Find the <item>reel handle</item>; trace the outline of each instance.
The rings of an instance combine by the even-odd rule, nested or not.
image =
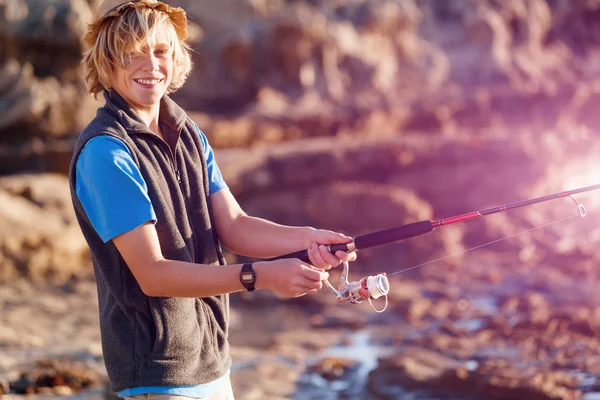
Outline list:
[[[342,273],[340,277],[339,286],[339,290],[332,285],[329,280],[325,280],[325,283],[327,286],[333,293],[335,295],[338,302],[344,302],[349,301],[349,283],[348,279],[349,271],[349,263],[344,261],[343,265],[343,269]]]

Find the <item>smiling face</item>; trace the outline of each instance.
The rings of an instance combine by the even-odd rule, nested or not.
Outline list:
[[[152,30],[146,44],[126,57],[126,62],[115,67],[112,79],[112,89],[116,91],[136,110],[140,112],[157,112],[161,99],[167,91],[173,77],[173,60],[172,37],[174,32],[168,32],[169,27],[165,26]]]
[[[191,70],[190,46],[178,36],[175,23],[186,23],[185,17],[172,19],[172,15],[154,8],[144,6],[147,2],[136,2],[138,6],[125,7],[119,15],[107,17],[95,29],[96,37],[93,46],[84,53],[83,64],[84,79],[89,90],[94,96],[103,91],[117,90],[133,107],[155,107],[165,93],[173,93],[183,85]]]

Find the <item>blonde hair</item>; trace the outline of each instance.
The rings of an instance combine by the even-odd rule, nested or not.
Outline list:
[[[191,70],[191,49],[187,43],[179,39],[169,15],[163,12],[146,7],[129,7],[119,16],[115,18],[108,18],[101,26],[96,40],[93,46],[83,54],[82,62],[84,79],[89,92],[95,96],[102,91],[111,89],[110,83],[116,66],[126,67],[130,62],[130,55],[141,52],[147,44],[152,45],[151,41],[157,29],[166,27],[173,57],[173,75],[171,83],[167,89],[167,93],[173,93],[184,84]]]

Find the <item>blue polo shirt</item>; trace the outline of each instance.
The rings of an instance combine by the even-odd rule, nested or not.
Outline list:
[[[76,162],[76,193],[93,227],[105,243],[119,235],[132,230],[150,221],[156,223],[156,215],[149,198],[146,184],[126,145],[119,139],[107,135],[94,137],[86,143]],[[229,378],[230,371],[215,381],[204,384],[191,386],[138,387],[126,389],[117,393],[122,397],[150,393],[167,394],[199,398],[208,397],[219,389]],[[212,194],[227,187],[215,159],[213,151],[205,135],[198,129],[206,160],[209,182],[209,193]]]
[[[156,216],[149,198],[146,184],[126,145],[119,139],[107,135],[94,137],[86,143],[76,162],[76,193],[93,227],[105,243],[117,236],[136,228],[150,221],[156,222]],[[205,135],[198,129],[203,146],[207,167],[209,183],[209,193],[212,194],[227,187],[215,159],[214,154]]]

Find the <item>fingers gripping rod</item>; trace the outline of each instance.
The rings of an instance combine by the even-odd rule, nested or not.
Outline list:
[[[377,274],[379,275],[365,277],[358,281],[349,282],[349,263],[344,261],[342,274],[341,274],[337,289],[326,279],[325,284],[334,294],[338,303],[348,303],[355,304],[360,303],[366,298],[373,310],[379,313],[383,312],[387,308],[388,302],[387,295],[389,291],[389,280],[385,273]],[[372,300],[380,297],[385,296],[385,304],[383,308],[379,310],[374,307]]]

